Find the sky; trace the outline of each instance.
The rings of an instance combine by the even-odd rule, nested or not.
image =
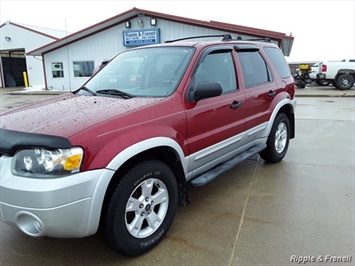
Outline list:
[[[316,61],[339,60],[345,58],[355,58],[355,0],[294,0],[279,0],[275,1],[261,0],[235,0],[223,1],[199,0],[195,1],[183,0],[165,0],[151,1],[121,0],[98,1],[90,0],[64,0],[60,1],[44,0],[38,1],[0,0],[0,25],[8,20],[12,22],[66,31],[73,33],[126,11],[134,7],[178,16],[202,20],[211,20],[279,32],[294,36],[294,43],[290,56],[285,58],[290,62],[299,61]]]

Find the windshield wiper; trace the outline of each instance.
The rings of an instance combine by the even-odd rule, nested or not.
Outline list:
[[[86,87],[82,87],[80,88],[76,91],[73,93],[76,93],[80,91],[80,90],[84,90],[84,91],[88,92],[94,96],[97,96],[97,94],[93,91],[90,89]]]
[[[104,90],[100,90],[96,91],[96,93],[101,94],[111,95],[115,96],[119,96],[123,98],[130,99],[128,98],[133,98],[134,96],[128,93],[115,89],[102,89]]]

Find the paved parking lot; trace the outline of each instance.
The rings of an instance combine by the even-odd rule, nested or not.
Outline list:
[[[266,164],[256,156],[238,165],[217,179],[203,187],[190,188],[191,204],[188,208],[180,207],[172,227],[167,236],[154,250],[137,258],[127,258],[119,255],[104,246],[97,235],[82,239],[31,238],[5,224],[0,223],[0,265],[299,265],[307,261],[306,265],[354,265],[355,261],[354,227],[355,139],[355,98],[334,94],[330,97],[318,97],[326,95],[311,95],[309,90],[299,92],[296,116],[296,138],[291,141],[288,153],[280,164]],[[1,94],[0,113],[13,104],[17,106],[33,100],[38,96],[20,95],[7,95]],[[307,91],[311,97],[302,97]]]

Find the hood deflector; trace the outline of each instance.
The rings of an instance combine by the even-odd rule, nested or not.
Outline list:
[[[52,149],[56,148],[65,149],[72,147],[70,141],[66,138],[58,136],[49,135],[23,132],[5,129],[0,129],[0,155],[6,155],[13,156],[18,149],[35,148],[43,148]]]

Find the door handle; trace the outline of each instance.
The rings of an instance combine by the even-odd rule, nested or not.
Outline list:
[[[268,92],[268,97],[270,97],[270,98],[275,96],[277,93],[275,91],[271,90]]]
[[[234,101],[230,106],[230,108],[234,110],[240,107],[241,105],[242,107],[242,102],[240,102]]]

